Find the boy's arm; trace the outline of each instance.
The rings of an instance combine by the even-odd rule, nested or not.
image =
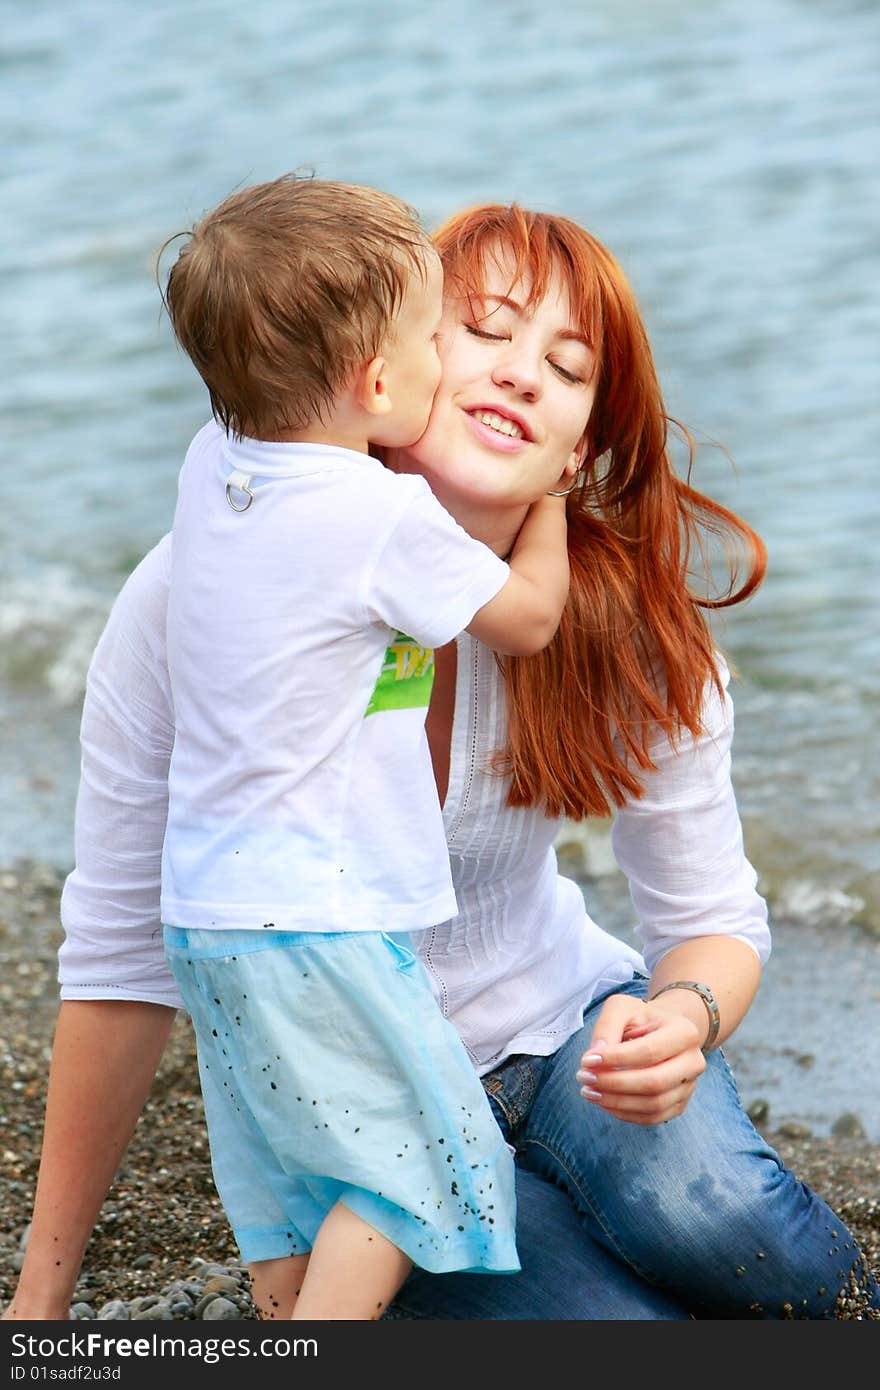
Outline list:
[[[548,645],[557,630],[569,590],[569,572],[565,499],[547,495],[532,505],[521,528],[509,559],[510,577],[495,597],[479,609],[467,630],[488,647],[506,655],[533,655]]]
[[[175,1017],[174,1009],[151,1003],[117,1000],[63,1001],[59,1013],[50,1067],[43,1141],[31,1229],[17,1289],[3,1316],[6,1320],[67,1320],[85,1246],[146,1099]]]

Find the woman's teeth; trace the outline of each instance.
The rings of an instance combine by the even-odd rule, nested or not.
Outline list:
[[[486,411],[474,411],[473,417],[490,428],[510,437],[523,438],[524,433],[520,426],[513,421],[494,412]]]

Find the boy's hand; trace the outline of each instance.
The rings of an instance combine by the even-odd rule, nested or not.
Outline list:
[[[533,655],[548,645],[557,630],[568,594],[569,568],[565,499],[545,495],[530,506],[508,559],[510,577],[495,598],[481,608],[467,629],[473,636],[495,650],[508,655]]]
[[[566,495],[558,496],[547,492],[530,506],[530,513],[544,511],[550,516],[566,512]]]

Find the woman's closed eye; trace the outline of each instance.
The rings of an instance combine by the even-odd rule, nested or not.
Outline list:
[[[577,384],[582,385],[584,381],[583,377],[571,372],[560,364],[551,361],[550,365],[562,379],[573,384]]]
[[[475,325],[465,324],[466,331],[470,334],[479,338],[492,341],[501,341],[505,340],[505,335],[491,333],[478,329]]]
[[[549,364],[562,379],[572,384],[580,385],[584,384],[584,377],[568,369],[561,364],[548,359]],[[496,342],[508,340],[508,335],[504,334],[493,333],[480,329],[474,325],[465,323],[464,327],[469,334],[486,341]]]

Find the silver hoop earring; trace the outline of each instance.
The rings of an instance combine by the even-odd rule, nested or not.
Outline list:
[[[561,491],[548,490],[547,495],[560,497],[569,495],[577,485],[580,480],[580,476],[578,473],[568,488]]]

